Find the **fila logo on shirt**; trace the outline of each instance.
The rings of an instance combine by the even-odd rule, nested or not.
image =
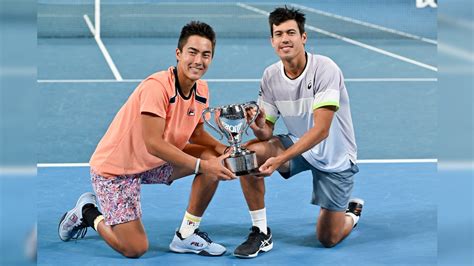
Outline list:
[[[437,8],[437,0],[416,0],[416,7],[419,8],[424,8],[429,6],[429,7],[433,8]]]
[[[187,115],[190,116],[194,116],[195,114],[195,110],[193,108],[189,108],[187,112]]]

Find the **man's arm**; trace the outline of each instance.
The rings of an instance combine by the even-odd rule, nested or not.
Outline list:
[[[329,134],[330,127],[336,110],[336,106],[326,106],[317,109],[313,111],[314,126],[307,132],[293,145],[284,152],[278,156],[270,158],[260,167],[260,171],[265,175],[269,175],[278,168],[284,163],[301,154],[310,149],[325,139]]]
[[[253,130],[254,134],[258,140],[262,141],[266,141],[270,139],[273,135],[274,125],[275,124],[268,120],[266,120],[266,116],[265,112],[263,108],[260,108],[260,112],[255,120],[256,121],[249,126]],[[252,108],[252,109],[247,110],[247,115],[249,119],[253,117],[254,117],[256,110]]]
[[[199,123],[193,133],[190,139],[190,142],[194,144],[198,144],[204,146],[214,149],[218,154],[224,154],[227,147],[227,146],[223,144],[216,139],[205,130],[204,125],[203,123]]]
[[[151,154],[167,162],[183,167],[190,169],[194,169],[196,163],[196,159],[192,156],[185,153],[173,145],[168,143],[163,139],[163,135],[165,127],[165,119],[161,117],[146,113],[141,115],[143,136],[147,150]]]
[[[141,116],[143,138],[148,152],[153,155],[165,161],[177,166],[184,167],[191,170],[194,170],[196,165],[197,159],[192,156],[185,153],[173,145],[168,143],[163,139],[163,135],[166,123],[164,118],[155,115],[150,113],[143,113]],[[221,157],[209,160],[202,160],[198,172],[222,179],[233,179],[234,177],[233,173],[222,165],[221,160],[224,159]]]

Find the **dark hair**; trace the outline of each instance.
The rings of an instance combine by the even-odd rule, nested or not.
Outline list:
[[[277,26],[284,22],[288,21],[289,20],[294,20],[298,23],[297,24],[301,35],[305,32],[304,26],[305,24],[305,14],[301,13],[299,10],[292,8],[288,8],[285,4],[285,7],[280,7],[271,12],[269,16],[269,22],[271,33],[272,38],[273,36],[273,25]]]
[[[206,38],[211,41],[212,45],[212,56],[214,55],[214,51],[216,43],[216,35],[212,27],[205,23],[197,21],[191,21],[182,28],[180,36],[178,42],[178,48],[181,52],[183,48],[187,41],[190,36],[197,35]]]

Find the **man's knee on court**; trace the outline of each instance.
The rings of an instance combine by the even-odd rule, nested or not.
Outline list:
[[[130,245],[124,248],[121,253],[122,253],[122,255],[128,258],[138,258],[145,254],[147,252],[148,248],[148,242],[146,241],[145,243],[138,245],[133,245],[135,246]]]
[[[329,248],[336,246],[340,241],[341,240],[341,236],[338,234],[332,233],[317,233],[317,238],[318,240],[324,247]]]

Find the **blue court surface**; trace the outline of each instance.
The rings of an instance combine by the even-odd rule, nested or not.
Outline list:
[[[151,1],[101,1],[101,38],[94,38],[84,16],[95,26],[94,0],[67,1],[39,0],[38,6],[38,85],[40,89],[38,175],[38,265],[300,265],[374,265],[395,264],[434,265],[437,261],[437,170],[435,144],[437,123],[436,8],[417,9],[414,1],[331,1],[259,2],[245,1],[240,3],[227,1],[201,3],[197,1],[182,3]],[[315,227],[319,208],[311,204],[311,175],[307,171],[285,181],[277,173],[267,178],[266,204],[268,219],[274,238],[274,250],[251,260],[241,260],[232,256],[233,249],[243,242],[251,225],[250,216],[238,181],[222,182],[203,218],[201,229],[208,232],[213,240],[226,246],[229,250],[221,257],[215,258],[176,254],[169,251],[168,246],[185,212],[192,180],[191,176],[176,181],[170,187],[162,185],[144,185],[142,189],[143,220],[150,243],[150,250],[140,259],[127,259],[113,251],[91,228],[84,239],[62,243],[57,234],[58,222],[63,213],[73,207],[79,195],[92,190],[87,162],[115,114],[141,80],[147,76],[175,64],[175,48],[181,27],[191,20],[202,20],[214,27],[218,38],[214,60],[204,78],[209,82],[212,106],[255,100],[258,92],[259,80],[265,68],[278,60],[270,44],[267,13],[284,4],[296,6],[306,13],[308,38],[307,51],[328,56],[334,60],[343,71],[350,98],[360,163],[353,195],[364,199],[366,203],[360,223],[347,239],[334,248],[326,249],[316,240]],[[285,126],[279,121],[276,133],[285,133]]]

